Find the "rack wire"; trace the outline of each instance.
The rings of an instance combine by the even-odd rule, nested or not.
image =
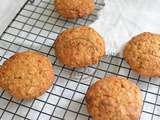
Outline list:
[[[122,57],[118,56],[107,56],[103,57],[97,65],[89,66],[88,68],[80,69],[72,69],[59,63],[55,56],[52,46],[58,34],[64,30],[70,27],[93,23],[92,22],[96,19],[96,14],[104,5],[102,0],[96,0],[96,9],[93,15],[82,19],[74,20],[66,20],[57,14],[54,8],[53,1],[49,0],[37,0],[34,2],[28,0],[20,10],[13,20],[0,37],[0,64],[4,64],[2,63],[11,56],[17,51],[32,50],[38,51],[46,55],[51,59],[56,76],[56,80],[52,87],[43,95],[40,97],[31,101],[17,100],[7,94],[4,90],[0,90],[0,120],[22,120],[26,119],[37,120],[87,120],[92,119],[88,114],[86,109],[86,105],[84,97],[86,92],[90,85],[99,79],[109,75],[113,75],[122,76],[127,78],[133,81],[140,86],[143,96],[143,107],[142,114],[139,120],[160,120],[160,82],[159,78],[147,78],[140,76],[133,72],[125,62]]]

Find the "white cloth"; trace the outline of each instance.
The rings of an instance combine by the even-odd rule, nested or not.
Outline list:
[[[0,36],[1,34],[5,29],[11,21],[15,16],[17,13],[27,0],[1,0],[0,7]]]
[[[142,32],[151,32],[160,33],[160,0],[105,0],[105,6],[99,13],[98,21],[97,19],[94,23],[93,22],[90,26],[97,30],[102,36],[105,40],[106,48],[106,54],[116,54],[121,51],[126,43],[134,36]]]

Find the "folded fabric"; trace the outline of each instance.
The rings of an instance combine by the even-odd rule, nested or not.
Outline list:
[[[116,54],[123,50],[124,45],[134,36],[142,32],[149,32],[160,33],[160,13],[159,15],[160,7],[160,0],[110,0],[105,0],[105,7],[99,12],[98,19],[93,23],[90,26],[95,29],[101,34],[105,41],[106,49],[106,53],[107,55]]]

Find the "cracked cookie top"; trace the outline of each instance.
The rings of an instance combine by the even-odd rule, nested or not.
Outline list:
[[[93,29],[89,27],[85,26],[79,26],[81,27],[70,28],[61,33],[56,40],[54,44],[55,50],[56,55],[59,60],[66,65],[72,67],[85,67],[93,64],[97,64],[99,60],[104,54],[105,49],[104,44],[104,42],[101,36]]]
[[[124,78],[113,76],[109,76],[111,77],[106,77],[98,81],[90,87],[86,94],[86,102],[88,111],[93,118],[95,120],[138,120],[138,119],[140,116],[142,105],[142,98],[141,93],[137,85],[132,82]]]
[[[57,11],[57,12],[65,18],[68,19],[73,19],[85,17],[91,14],[93,11],[95,7],[95,5],[94,0],[55,0],[54,4]]]
[[[124,57],[128,64],[130,65],[131,69],[135,70],[135,71],[141,75],[153,77],[156,76],[160,76],[160,35],[147,32],[144,32],[132,38],[132,39],[126,46],[124,50]]]
[[[23,52],[18,52],[4,62],[0,69],[0,86],[5,89],[8,93],[18,99],[32,99],[38,97],[44,93],[52,84],[55,78],[54,73],[52,69],[52,65],[49,59],[45,56],[37,52],[33,51],[27,51]]]

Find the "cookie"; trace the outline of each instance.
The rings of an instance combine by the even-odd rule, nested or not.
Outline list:
[[[140,116],[142,105],[142,98],[141,93],[138,87],[132,82],[124,78],[113,76],[109,76],[111,77],[106,77],[98,81],[90,87],[86,94],[86,102],[88,111],[93,118],[95,120],[138,120],[138,119]]]
[[[141,75],[146,76],[154,77],[155,76],[160,76],[160,35],[152,33],[146,32],[144,33],[142,33],[132,38],[132,39],[126,46],[124,50],[124,57],[128,64],[130,65],[131,69],[132,69]]]
[[[55,6],[55,8],[60,15],[67,19],[73,19],[80,18],[88,16],[94,11],[95,5],[94,0],[55,0],[54,4]]]
[[[1,87],[5,89],[8,93],[18,99],[31,99],[36,98],[43,94],[52,84],[55,78],[54,75],[52,68],[52,65],[49,59],[45,56],[37,52],[31,51],[27,51],[23,52],[20,52],[15,54],[3,63],[0,70],[0,79]]]
[[[79,26],[81,27],[70,28],[61,33],[56,40],[54,44],[55,50],[56,55],[60,62],[61,62],[66,65],[74,68],[85,67],[86,67],[93,64],[97,64],[102,56],[104,55],[105,48],[103,38],[93,29],[89,27],[85,26]]]

